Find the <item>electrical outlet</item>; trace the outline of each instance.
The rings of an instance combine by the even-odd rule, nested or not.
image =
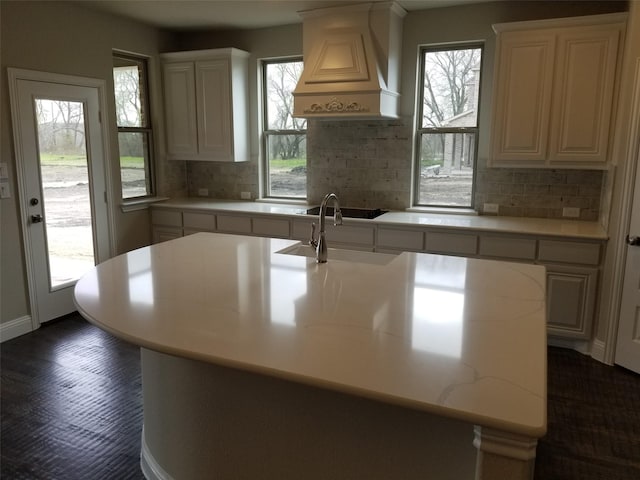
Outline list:
[[[205,196],[205,197],[209,195],[209,192],[207,188],[199,188],[198,191],[198,195],[201,196]]]
[[[496,213],[496,215],[499,211],[499,205],[494,203],[484,203],[483,208],[483,213]]]
[[[580,217],[580,208],[574,207],[564,207],[563,210],[563,217],[577,218]]]
[[[4,199],[5,198],[10,198],[11,196],[9,183],[7,182],[0,182],[0,198]]]
[[[251,192],[249,192],[243,191],[245,192],[241,192],[240,197],[245,200],[250,200],[251,198]]]
[[[8,179],[8,167],[6,162],[1,162],[0,165],[0,180],[4,180]]]

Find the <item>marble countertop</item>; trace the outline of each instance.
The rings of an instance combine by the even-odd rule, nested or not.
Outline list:
[[[466,229],[491,232],[542,235],[589,240],[605,241],[608,237],[603,227],[597,222],[557,219],[552,219],[463,214],[433,213],[414,211],[390,211],[372,220],[345,218],[346,222],[373,222],[379,225],[457,229]],[[202,210],[211,210],[235,213],[255,213],[298,217],[306,216],[306,210],[312,206],[296,204],[187,198],[166,200],[153,205],[168,208]]]
[[[116,336],[140,346],[170,354],[264,374],[357,395],[537,438],[546,432],[546,375],[545,270],[541,266],[407,252],[398,255],[368,254],[382,261],[368,262],[366,255],[355,261],[343,261],[330,249],[327,264],[317,264],[314,258],[278,252],[296,245],[296,241],[211,233],[199,233],[126,253],[99,264],[76,283],[74,298],[79,311],[88,320]]]

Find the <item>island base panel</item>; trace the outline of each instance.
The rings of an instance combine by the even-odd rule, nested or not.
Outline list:
[[[477,454],[473,445],[474,433],[472,425],[372,400],[267,376],[168,355],[142,348],[144,419],[142,459],[143,470],[147,479],[184,480],[208,478],[243,480],[301,478],[313,480],[366,478],[370,480],[387,480],[391,478],[452,480],[473,479]]]

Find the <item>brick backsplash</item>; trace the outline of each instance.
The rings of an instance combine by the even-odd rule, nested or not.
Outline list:
[[[319,203],[327,192],[335,192],[344,206],[395,209],[404,209],[410,206],[411,172],[411,146],[412,130],[402,120],[348,121],[326,121],[314,120],[308,122],[307,139],[307,188],[309,203]]]
[[[241,192],[250,192],[252,200],[258,197],[258,169],[255,161],[234,163],[220,162],[187,161],[187,187],[189,196],[198,196],[199,189],[207,188],[209,197],[219,199],[241,199]]]
[[[599,217],[601,193],[606,172],[589,170],[543,169],[495,168],[478,170],[475,199],[476,207],[481,213],[485,203],[499,204],[499,214],[507,216],[554,218],[562,218],[564,207],[580,207],[580,220],[596,221]]]
[[[309,204],[319,204],[327,192],[336,192],[343,206],[402,210],[411,206],[412,124],[410,119],[393,120],[362,120],[340,121],[309,120],[307,128],[307,188]],[[606,172],[590,170],[497,168],[486,168],[482,166],[478,169],[474,205],[481,215],[485,203],[499,204],[499,215],[525,217],[561,218],[564,207],[580,207],[580,220],[596,221],[599,217],[601,195]],[[199,188],[209,189],[209,197],[223,199],[240,199],[240,192],[251,192],[252,198],[256,198],[259,190],[258,166],[255,161],[240,163],[186,162],[188,195],[197,197]]]

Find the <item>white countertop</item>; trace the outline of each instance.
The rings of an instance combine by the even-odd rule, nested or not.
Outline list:
[[[277,253],[296,241],[207,233],[199,233],[118,256],[95,267],[76,284],[75,299],[79,312],[93,323],[116,336],[143,347],[183,357],[229,366],[384,401],[523,435],[541,437],[546,431],[545,269],[541,266],[404,252],[383,265],[338,260],[331,250],[327,264],[317,264],[313,258]]]
[[[371,220],[344,218],[348,222],[371,222],[381,225],[458,229],[465,229],[505,233],[543,235],[602,241],[607,240],[607,233],[599,223],[575,220],[553,219],[460,214],[434,213],[411,211],[391,211]],[[232,213],[254,213],[300,217],[307,216],[305,211],[313,206],[296,204],[187,198],[181,198],[154,204],[161,207],[181,209],[225,211]]]

